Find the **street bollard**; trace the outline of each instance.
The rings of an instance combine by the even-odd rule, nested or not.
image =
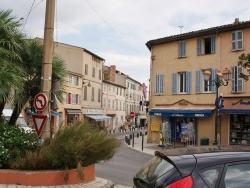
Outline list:
[[[139,133],[137,133],[137,139],[139,137]]]
[[[140,132],[140,136],[142,136],[142,132]]]
[[[144,139],[144,135],[142,133],[142,152],[143,150]]]
[[[130,134],[130,139],[132,139],[132,134]]]
[[[134,147],[134,132],[132,135],[132,147]]]

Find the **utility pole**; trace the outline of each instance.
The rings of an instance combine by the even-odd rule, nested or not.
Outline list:
[[[47,0],[46,3],[45,25],[44,32],[43,47],[44,45],[43,58],[42,64],[41,85],[41,92],[45,94],[46,95],[48,99],[48,103],[42,113],[43,115],[47,115],[48,117],[44,128],[42,134],[42,138],[45,139],[51,137],[50,116],[51,91],[52,73],[52,65],[54,38],[54,26],[55,6],[55,0]]]

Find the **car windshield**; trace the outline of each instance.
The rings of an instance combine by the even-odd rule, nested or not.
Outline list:
[[[153,182],[164,174],[168,172],[170,170],[174,168],[174,166],[165,160],[157,156],[154,156],[153,158],[146,163],[140,171],[136,174],[136,178],[142,180],[147,183],[152,182]]]

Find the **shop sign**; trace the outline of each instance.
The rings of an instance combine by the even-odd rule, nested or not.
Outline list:
[[[222,108],[227,109],[249,109],[250,103],[250,98],[223,98],[223,105],[224,107]]]

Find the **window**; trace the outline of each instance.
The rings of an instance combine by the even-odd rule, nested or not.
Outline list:
[[[76,94],[72,94],[72,98],[71,102],[72,104],[76,104]]]
[[[225,178],[224,183],[225,181],[225,187],[245,187],[249,187],[250,181],[250,164],[249,162],[247,163],[237,164],[228,166],[226,170]]]
[[[81,96],[78,94],[76,94],[76,104],[78,104],[79,105],[81,100]]]
[[[66,104],[71,104],[71,97],[72,99],[71,95],[73,94],[69,93],[68,92],[66,100]]]
[[[99,80],[101,80],[101,74],[102,76],[101,71],[101,70],[99,70]]]
[[[105,109],[106,105],[106,98],[103,98],[103,106]]]
[[[197,70],[196,73],[196,93],[200,93],[205,92],[203,93],[210,92],[216,92],[216,86],[213,82],[214,79],[216,79],[217,71],[217,69],[211,69],[210,72],[211,70],[211,75],[208,81],[205,81],[204,78],[203,71],[205,70]]]
[[[96,68],[92,67],[92,77],[95,77],[95,69]]]
[[[101,102],[101,89],[98,89],[98,102]]]
[[[72,79],[73,81],[72,75],[69,75],[68,80],[69,85],[72,85]]]
[[[88,75],[88,64],[85,64],[85,75]]]
[[[202,38],[198,38],[197,41],[197,55],[208,54],[216,53],[215,52],[215,36],[211,36],[211,37]]]
[[[186,41],[179,41],[178,46],[178,58],[185,57],[186,57]]]
[[[74,82],[75,86],[78,86],[79,84],[79,78],[80,77],[76,76]]]
[[[243,73],[243,68],[239,66],[236,66],[232,68],[232,92],[239,93],[243,92],[243,78],[240,77],[241,73]]]
[[[234,31],[236,32],[232,32],[232,51],[242,50],[243,48],[243,32],[241,31]]]
[[[221,167],[219,166],[214,166],[214,167],[207,169],[203,169],[200,173],[201,176],[204,180],[209,186],[210,187],[215,187],[216,185],[217,180],[218,178]]]
[[[92,88],[91,101],[94,101],[94,87],[92,87]]]
[[[87,98],[87,86],[84,86],[84,99],[86,102]]]
[[[173,73],[172,78],[172,94],[178,94],[176,93],[183,94],[190,94],[191,92],[191,72],[183,72],[179,73]]]
[[[158,95],[162,95],[164,92],[164,88],[163,90],[164,82],[163,84],[164,80],[164,75],[162,74],[158,74],[160,75],[156,75],[156,82],[155,86],[156,86],[155,90],[155,94]]]

